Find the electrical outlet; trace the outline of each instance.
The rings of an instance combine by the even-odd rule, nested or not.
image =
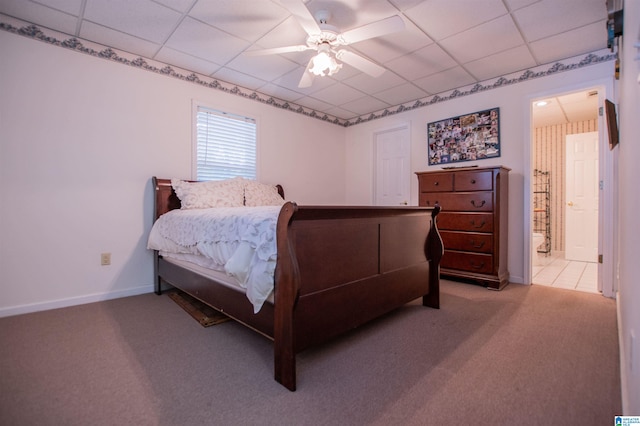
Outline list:
[[[102,253],[101,256],[101,264],[102,266],[106,266],[111,264],[111,253]]]

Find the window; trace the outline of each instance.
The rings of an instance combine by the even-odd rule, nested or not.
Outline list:
[[[196,118],[196,180],[222,180],[239,176],[249,179],[256,179],[256,121],[253,119],[219,111],[197,105]]]

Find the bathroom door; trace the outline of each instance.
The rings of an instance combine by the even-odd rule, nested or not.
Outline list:
[[[375,171],[375,205],[408,205],[411,197],[410,190],[411,183],[410,162],[410,134],[408,125],[401,127],[375,133],[374,142],[376,162]]]
[[[590,132],[586,133],[566,135],[566,182],[565,215],[565,259],[589,262],[597,262],[598,242],[598,132]]]

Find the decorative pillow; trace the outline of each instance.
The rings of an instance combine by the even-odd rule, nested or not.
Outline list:
[[[266,206],[281,206],[286,202],[278,193],[276,186],[264,184],[253,180],[245,180],[246,184],[245,189],[245,204],[247,207]]]
[[[171,182],[173,188],[181,202],[181,209],[195,209],[219,207],[242,207],[244,204],[244,179],[240,178],[236,178],[221,181],[189,182],[177,179],[172,179]]]

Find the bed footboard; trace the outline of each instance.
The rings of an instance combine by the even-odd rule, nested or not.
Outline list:
[[[409,207],[308,207],[287,203],[283,208],[278,223],[278,260],[275,279],[274,347],[275,379],[292,391],[296,388],[295,354],[363,324],[420,297],[424,305],[439,308],[439,263],[444,249],[435,223],[439,208]]]

